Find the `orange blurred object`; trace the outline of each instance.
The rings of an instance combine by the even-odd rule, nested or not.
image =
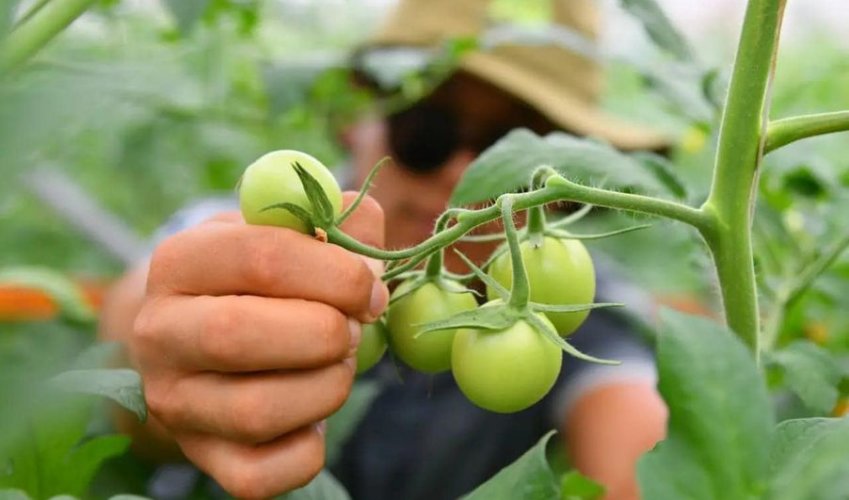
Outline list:
[[[54,318],[58,312],[58,308],[50,296],[38,289],[14,285],[0,285],[0,321],[24,321],[47,320]],[[95,310],[99,310],[106,292],[109,286],[109,282],[92,280],[75,280],[84,295],[88,304]]]
[[[843,417],[849,415],[849,398],[844,398],[839,400],[832,411],[832,417]]]

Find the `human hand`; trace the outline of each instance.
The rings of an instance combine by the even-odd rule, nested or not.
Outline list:
[[[343,249],[287,229],[246,225],[237,214],[227,214],[171,237],[160,245],[151,259],[146,296],[129,341],[129,352],[142,376],[151,416],[176,440],[186,457],[220,483],[229,493],[241,498],[265,498],[309,483],[324,465],[323,419],[335,412],[348,397],[356,368],[355,350],[360,338],[360,323],[376,320],[388,303],[388,292],[378,276],[381,267]],[[367,198],[341,228],[367,244],[381,246],[384,238],[383,212],[375,200]],[[346,205],[353,200],[353,194],[345,194]]]

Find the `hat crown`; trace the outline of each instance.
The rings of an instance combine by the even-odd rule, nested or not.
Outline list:
[[[540,38],[539,43],[520,43],[519,37],[504,36],[503,43],[487,44],[486,48],[465,53],[459,64],[461,69],[511,94],[534,108],[560,127],[578,134],[599,137],[625,149],[656,148],[667,145],[667,139],[644,127],[629,125],[601,112],[597,105],[603,86],[603,74],[594,46],[600,27],[600,13],[594,0],[547,0],[547,22],[539,28],[547,29],[549,34]],[[372,46],[402,46],[435,47],[451,39],[474,37],[482,40],[504,21],[492,15],[499,0],[399,0],[395,8],[368,43]],[[576,50],[575,40],[594,54]]]

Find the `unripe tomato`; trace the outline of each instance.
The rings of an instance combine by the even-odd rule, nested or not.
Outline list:
[[[390,306],[387,316],[387,324],[392,351],[405,363],[414,369],[427,373],[436,373],[448,370],[451,366],[451,347],[456,330],[449,330],[429,332],[414,338],[420,330],[419,325],[447,318],[463,311],[474,309],[478,304],[470,292],[449,292],[432,283],[427,283],[411,293],[402,297]],[[409,290],[411,282],[407,281],[401,284],[392,295],[399,296]]]
[[[387,347],[386,330],[381,320],[374,323],[362,325],[362,334],[360,343],[357,349],[357,368],[356,373],[359,374],[364,372],[374,366],[383,356]]]
[[[296,161],[315,178],[325,191],[336,215],[342,212],[342,196],[340,188],[332,174],[320,161],[305,153],[293,150],[278,150],[266,154],[247,167],[240,181],[239,190],[240,209],[245,220],[248,224],[269,225],[285,227],[304,233],[309,232],[310,228],[306,223],[287,210],[281,209],[262,210],[268,206],[285,202],[294,204],[311,213],[313,209],[293,165]]]
[[[452,352],[452,371],[459,388],[470,401],[483,408],[497,413],[511,413],[527,408],[539,401],[552,388],[559,374],[562,362],[562,350],[523,319],[503,330],[461,329],[455,335]],[[538,314],[542,320],[548,322],[544,315]]]
[[[593,263],[590,255],[581,241],[573,239],[560,239],[546,236],[540,246],[535,245],[529,240],[523,241],[519,247],[528,277],[531,301],[551,305],[587,304],[593,302],[595,294],[595,276]],[[579,312],[547,312],[545,313],[562,337],[571,334],[581,325],[588,315],[589,311]],[[512,286],[512,264],[509,252],[505,252],[494,261],[488,271],[490,276],[508,289]],[[497,298],[496,291],[488,287],[487,294],[489,299]]]

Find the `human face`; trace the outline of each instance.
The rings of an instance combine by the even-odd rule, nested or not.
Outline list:
[[[479,152],[515,126],[525,126],[535,129],[539,128],[533,117],[537,116],[505,93],[469,75],[457,74],[431,95],[418,111],[426,109],[450,114],[445,127],[455,126],[456,143],[442,133],[447,130],[427,121],[423,115],[414,113],[404,122],[398,121],[399,114],[390,119],[379,116],[369,116],[362,119],[349,129],[346,137],[357,183],[361,186],[372,167],[384,157],[390,158],[377,176],[369,193],[383,206],[386,217],[387,247],[404,248],[420,243],[431,234],[436,220],[445,209],[456,184]],[[474,261],[481,262],[491,253],[496,244],[464,244],[457,245],[460,250]],[[462,271],[466,268],[453,252],[446,252],[446,262],[450,270]],[[497,231],[499,224],[492,224],[476,230],[477,234]],[[405,158],[418,163],[405,166]],[[394,127],[391,135],[396,141],[390,141],[390,123]],[[421,162],[430,156],[431,164]],[[393,147],[402,148],[393,152]]]
[[[426,172],[418,172],[391,160],[380,170],[369,193],[382,205],[386,215],[387,230],[387,247],[400,248],[414,245],[425,239],[431,234],[435,220],[446,208],[451,192],[466,168],[474,158],[474,154],[466,149],[455,152],[439,167]],[[386,121],[378,116],[359,121],[351,130],[348,137],[357,184],[361,185],[371,168],[384,157],[393,157],[387,145]]]

